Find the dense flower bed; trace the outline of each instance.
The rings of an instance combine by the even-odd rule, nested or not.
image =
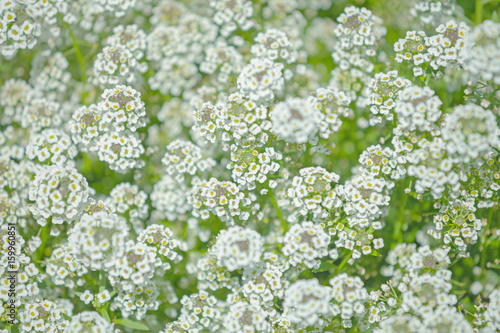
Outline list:
[[[500,333],[500,126],[500,30],[498,1],[417,0],[413,1],[253,0],[0,0],[0,329],[0,333],[25,332],[248,332]]]

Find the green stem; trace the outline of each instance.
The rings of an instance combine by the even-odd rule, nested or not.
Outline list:
[[[40,246],[37,250],[35,254],[35,261],[40,263],[44,255],[44,251],[47,244],[49,233],[51,226],[51,221],[49,220],[46,225],[39,230],[39,236],[41,232],[41,240],[42,242]]]
[[[490,223],[492,220],[494,210],[491,208],[488,215],[487,220],[487,224],[485,227],[481,237],[481,244],[484,244],[480,254],[480,266],[482,270],[483,274],[484,273],[486,268],[487,252],[487,248],[489,244],[490,243],[486,241],[486,233],[487,233],[490,226]],[[489,236],[492,237],[494,236]]]
[[[95,293],[98,293],[99,291],[99,289],[94,282],[95,278],[90,275],[88,273],[83,276],[85,278],[86,282],[88,282],[93,289],[94,289]]]
[[[284,219],[277,203],[274,197],[273,192],[270,188],[269,190],[269,196],[272,203],[277,213],[277,215],[279,219],[281,222],[283,228],[283,232],[286,233],[288,231],[289,227],[288,222]]]
[[[408,197],[409,196],[404,193],[404,186],[402,189],[402,200],[399,208],[399,212],[396,223],[395,224],[393,234],[393,239],[397,241],[397,243],[401,243],[403,240],[403,235],[402,231],[404,214],[407,201]]]
[[[75,54],[79,63],[80,67],[81,75],[81,79],[83,87],[82,98],[82,105],[83,103],[84,105],[87,94],[86,89],[86,70],[85,61],[84,59],[77,40],[71,29],[71,28],[62,18],[60,14],[57,14],[68,31],[69,34],[73,42],[73,46],[75,51]]]
[[[483,16],[483,0],[476,0],[475,5],[475,20],[476,24],[480,24],[482,22]]]
[[[338,274],[343,268],[347,263],[347,261],[351,258],[352,254],[352,250],[348,255],[345,256],[343,260],[337,268],[336,270],[336,274]]]

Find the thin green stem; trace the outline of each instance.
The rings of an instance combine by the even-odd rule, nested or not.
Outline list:
[[[403,227],[403,222],[406,205],[408,199],[408,195],[405,195],[404,191],[405,187],[403,187],[402,190],[402,200],[400,204],[399,211],[399,213],[394,227],[393,234],[393,239],[397,241],[397,243],[401,243],[403,240],[403,235],[402,231]]]
[[[476,0],[475,5],[475,22],[476,24],[480,24],[482,22],[483,16],[483,0]]]
[[[86,70],[85,61],[84,59],[77,40],[71,29],[71,28],[62,18],[60,14],[57,14],[66,28],[73,42],[73,46],[75,51],[75,54],[79,63],[80,67],[81,75],[81,79],[83,87],[81,88],[83,89],[82,96],[82,105],[83,103],[84,105],[87,94],[86,89]]]
[[[44,255],[44,251],[47,244],[47,241],[49,237],[49,233],[51,226],[51,221],[49,220],[45,226],[39,229],[39,234],[38,232],[39,237],[41,234],[41,240],[42,242],[40,246],[37,250],[35,254],[35,261],[40,263]]]
[[[487,233],[491,223],[493,216],[494,210],[495,209],[491,208],[488,215],[487,220],[487,225],[486,225],[481,237],[481,244],[483,244],[483,247],[480,254],[480,266],[482,270],[483,274],[484,273],[486,268],[487,252],[487,248],[489,244],[490,243],[486,241],[486,233]]]
[[[336,270],[336,274],[337,274],[342,271],[343,267],[347,264],[348,260],[350,259],[352,255],[352,251],[347,255],[345,256],[343,260],[337,268]]]
[[[277,203],[274,197],[273,192],[270,188],[269,190],[269,195],[271,202],[277,213],[277,215],[282,224],[283,230],[284,233],[288,231],[289,227],[288,222],[284,219]]]

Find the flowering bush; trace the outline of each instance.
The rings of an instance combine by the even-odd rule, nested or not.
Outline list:
[[[85,0],[0,0],[0,333],[29,332],[87,332],[124,333],[145,331],[166,333],[197,332],[298,333],[306,332],[397,333],[500,333],[500,3],[495,0],[267,0]]]

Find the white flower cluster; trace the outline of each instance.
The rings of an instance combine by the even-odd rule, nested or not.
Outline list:
[[[332,307],[330,303],[333,297],[333,291],[331,287],[324,286],[320,285],[317,279],[310,279],[308,280],[298,280],[290,285],[286,291],[283,306],[284,314],[290,322],[296,324],[301,328],[306,328],[310,326],[322,327],[329,321],[327,321],[332,315]]]
[[[252,45],[251,49],[251,53],[256,57],[268,58],[273,61],[281,60],[288,64],[296,63],[298,56],[298,52],[288,37],[286,33],[277,29],[269,29],[264,32],[258,33],[254,40],[255,44]]]
[[[92,270],[106,270],[111,268],[119,258],[122,258],[125,252],[125,243],[128,237],[128,228],[125,221],[116,214],[110,214],[103,212],[98,212],[91,215],[84,214],[71,230],[69,231],[68,242],[71,246],[72,255],[77,262]]]
[[[232,75],[239,73],[245,64],[242,56],[233,45],[228,45],[224,39],[218,38],[212,45],[208,45],[205,51],[205,57],[199,66],[199,72],[211,75],[218,72],[216,80],[222,85],[230,81]]]
[[[30,141],[26,147],[26,155],[29,159],[34,160],[40,163],[49,162],[52,164],[59,165],[72,164],[78,152],[76,147],[71,140],[70,136],[61,130],[49,128],[43,130],[39,133],[34,134],[30,139]]]
[[[500,49],[499,45],[500,37],[500,24],[487,20],[474,28],[470,34],[465,39],[466,46],[461,49],[459,55],[459,60],[463,67],[475,78],[481,78],[487,81],[493,81],[496,85],[500,84],[500,66],[499,55]]]
[[[246,196],[244,192],[240,191],[237,185],[228,181],[220,181],[215,178],[211,178],[207,181],[202,181],[194,185],[187,199],[188,204],[192,205],[192,212],[193,216],[206,220],[210,217],[210,212],[229,225],[234,224],[234,217],[238,217],[239,220],[244,221],[248,220],[250,216],[250,212],[242,210],[242,208],[251,204],[252,202],[251,198]]]
[[[444,17],[452,15],[455,9],[456,5],[456,0],[418,0],[411,3],[410,14],[415,17],[419,19],[423,24],[435,24],[435,22],[441,22]]]
[[[188,296],[184,295],[180,301],[182,306],[180,315],[177,320],[166,325],[166,328],[159,333],[181,333],[193,331],[200,331],[210,329],[215,331],[221,328],[219,323],[221,314],[217,306],[218,300],[213,295],[209,295],[207,291],[199,291],[199,292]]]
[[[283,272],[288,266],[275,262],[277,258],[276,254],[264,253],[263,258],[272,260],[266,261],[264,265],[255,266],[244,269],[243,274],[243,279],[245,282],[242,288],[242,293],[245,298],[249,300],[251,304],[259,304],[266,308],[269,308],[273,306],[275,298],[282,299],[285,291],[288,287],[290,283],[283,274]]]
[[[162,265],[161,261],[157,256],[157,252],[156,248],[150,247],[141,242],[134,242],[134,240],[128,240],[125,244],[125,254],[120,258],[115,261],[115,265],[110,268],[108,278],[112,286],[119,286],[123,291],[128,292],[132,291],[134,288],[146,285],[154,275],[156,268]]]
[[[57,93],[67,92],[72,80],[71,74],[68,70],[70,64],[62,52],[58,52],[54,53],[49,50],[43,50],[33,61],[33,67],[30,72],[31,77],[30,82],[32,86],[45,92],[45,94],[55,94],[52,99],[57,99]]]
[[[368,85],[371,79],[371,78],[368,74],[361,70],[356,68],[351,68],[347,70],[344,70],[339,67],[335,67],[330,73],[331,77],[329,85],[343,91],[356,108],[364,108],[368,105],[369,95]],[[344,116],[353,117],[353,111],[351,110]]]
[[[354,177],[344,185],[343,192],[345,203],[343,209],[348,216],[349,226],[368,227],[370,224],[376,229],[378,228],[373,223],[383,214],[382,207],[389,205],[391,199],[387,192],[394,187],[394,182],[380,178],[376,178],[369,174],[363,173]]]
[[[163,157],[162,162],[166,167],[167,174],[171,175],[175,175],[176,180],[180,181],[184,181],[184,174],[194,175],[198,172],[203,172],[208,171],[216,165],[216,161],[211,158],[203,158],[201,149],[191,142],[183,140],[174,140],[166,146],[167,151]]]
[[[19,314],[21,324],[20,327],[20,332],[25,332],[44,331],[61,333],[68,329],[69,325],[69,321],[64,318],[63,313],[64,310],[58,304],[48,300],[44,300],[42,301],[25,304],[24,308]]]
[[[274,62],[267,58],[253,58],[248,65],[243,68],[237,80],[237,85],[240,91],[243,95],[256,103],[264,103],[272,100],[283,90],[284,82],[282,71],[284,67],[283,64]]]
[[[163,263],[162,268],[165,270],[172,268],[170,264],[167,260],[174,262],[178,262],[183,258],[175,250],[181,245],[178,240],[173,238],[173,232],[167,227],[157,224],[153,224],[149,226],[138,235],[137,241],[145,244],[149,247],[155,248],[157,252],[158,257],[161,257]]]
[[[189,92],[203,79],[199,68],[205,59],[204,51],[217,40],[218,28],[210,17],[201,16],[186,9],[185,15],[181,15],[173,22],[169,20],[159,22],[147,36],[146,58],[149,62],[150,66],[155,72],[148,80],[149,87],[154,90],[158,90],[163,94],[168,95],[179,96],[185,92]],[[220,58],[231,57],[229,61],[225,62],[226,66],[221,63],[221,72],[233,72],[233,65],[237,68],[240,56],[235,52],[224,50],[225,54]],[[207,54],[209,61],[214,60]],[[178,8],[173,8],[175,13]],[[221,61],[217,59],[217,65]]]
[[[478,239],[478,233],[482,228],[482,221],[476,217],[474,213],[476,211],[473,200],[466,201],[456,200],[440,208],[440,214],[434,215],[434,220],[436,231],[435,233],[429,230],[430,235],[437,239],[441,239],[442,238],[445,245],[452,244],[458,248],[462,253],[466,253],[467,245],[476,243]]]
[[[318,141],[318,136],[322,138],[328,138],[330,135],[339,131],[342,124],[339,116],[344,115],[349,112],[347,107],[351,101],[346,94],[334,87],[330,86],[326,88],[319,88],[312,93],[308,98],[288,98],[284,101],[277,104],[273,107],[270,113],[270,118],[272,122],[272,130],[274,134],[288,142],[299,144],[309,142],[315,145]]]
[[[415,189],[416,193],[423,193],[426,189],[430,189],[434,198],[440,198],[447,187],[454,192],[458,192],[460,185],[460,176],[456,171],[452,170],[453,164],[451,159],[447,158],[446,153],[446,143],[439,137],[430,141],[423,139],[419,142],[415,150],[408,154],[406,158],[409,163],[407,167],[408,175],[416,178]]]
[[[486,327],[480,331],[483,333],[491,333],[500,330],[500,289],[496,289],[492,291],[489,297],[490,301],[484,313],[484,318],[487,323]]]
[[[54,20],[55,11],[47,10],[47,6],[43,6],[40,2],[34,1],[25,2],[11,1],[6,1],[1,4],[0,13],[1,17],[0,30],[0,47],[2,55],[7,58],[13,57],[19,49],[31,49],[37,44],[37,38],[41,33],[41,24],[44,17],[48,21]]]
[[[288,232],[284,235],[282,251],[285,256],[289,257],[289,261],[291,265],[296,266],[302,263],[309,269],[318,269],[321,263],[321,258],[328,255],[328,247],[330,243],[330,237],[321,226],[309,221],[305,221],[301,223],[293,225]]]
[[[400,179],[404,177],[407,171],[404,165],[406,159],[402,156],[397,154],[389,147],[383,147],[380,145],[374,145],[369,147],[360,154],[359,162],[365,169],[376,177],[381,176],[386,176],[392,179]]]
[[[362,280],[358,277],[351,277],[344,273],[334,276],[329,282],[333,290],[333,300],[337,303],[332,306],[333,310],[333,315],[337,316],[339,315],[342,320],[342,326],[346,328],[352,327],[352,321],[351,319],[353,316],[360,317],[365,313],[365,308],[364,304],[368,299],[369,296],[367,291],[364,287]]]
[[[139,186],[128,183],[129,182],[116,185],[111,191],[108,203],[112,205],[117,213],[128,218],[128,220],[136,232],[141,232],[144,228],[144,221],[148,215],[149,207],[147,204],[148,195],[143,191],[139,189]]]
[[[244,31],[248,30],[254,26],[253,18],[253,3],[249,0],[210,0],[209,5],[217,11],[213,14],[213,19],[216,24],[220,26],[220,32],[222,36],[227,37],[237,29],[238,27]]]
[[[309,213],[313,213],[314,217],[319,219],[327,217],[329,211],[341,207],[343,199],[339,196],[334,184],[339,181],[340,176],[333,172],[329,172],[325,169],[321,167],[308,167],[299,170],[299,175],[294,177],[291,184],[286,193],[287,197],[291,199],[293,205],[301,215],[307,216]]]
[[[458,332],[473,332],[472,327],[461,312],[458,312],[454,306],[457,302],[457,298],[455,294],[450,294],[451,284],[449,280],[451,272],[445,270],[443,271],[438,271],[434,274],[426,273],[403,279],[404,283],[400,283],[397,288],[401,295],[397,295],[392,287],[385,284],[381,286],[384,293],[384,297],[387,301],[382,302],[379,307],[374,307],[370,310],[372,314],[371,318],[377,321],[381,320],[380,325],[375,331],[378,332],[393,332],[396,327],[406,329],[417,332],[424,330],[429,331],[437,331],[442,330]],[[381,293],[371,294],[371,298],[380,302]],[[396,315],[392,315],[381,317],[380,310],[387,313],[396,313]]]
[[[280,165],[277,161],[281,161],[283,157],[281,153],[277,152],[271,147],[266,147],[264,151],[260,153],[254,149],[240,149],[235,145],[231,145],[231,161],[227,166],[228,169],[232,170],[231,176],[236,183],[242,187],[247,187],[250,191],[256,188],[256,182],[263,184],[268,184],[270,188],[274,188],[278,185],[275,180],[269,179],[271,175],[275,174],[279,171]]]
[[[446,269],[450,262],[448,255],[451,248],[447,247],[431,249],[428,245],[417,247],[415,243],[408,244],[404,243],[400,243],[388,253],[386,260],[389,264],[380,270],[383,275],[391,278],[391,285],[395,288],[402,284],[401,288],[404,291],[408,282],[408,277],[414,277],[419,276],[425,273],[433,272],[447,278],[452,273]]]
[[[80,277],[87,273],[88,269],[81,263],[75,259],[72,253],[72,249],[67,245],[63,245],[54,249],[50,257],[45,261],[46,267],[46,272],[50,277],[53,283],[57,285],[64,285],[65,287],[73,289],[77,285],[75,281]]]
[[[394,116],[391,112],[395,107],[400,91],[410,86],[411,85],[411,81],[402,77],[398,76],[398,72],[396,70],[385,73],[376,73],[374,77],[369,83],[370,95],[369,100],[370,110],[376,117],[375,119],[371,120],[372,124],[378,123],[382,121],[382,116],[376,116],[381,115],[385,116],[387,120],[391,121]]]
[[[342,221],[338,222],[329,221],[327,224],[330,236],[336,236],[335,245],[340,248],[345,248],[352,251],[352,259],[360,258],[362,254],[367,255],[372,253],[373,249],[377,250],[384,247],[384,240],[381,238],[374,238],[373,231],[382,229],[383,225],[379,220],[386,212],[385,206],[389,206],[390,200],[389,191],[393,188],[394,184],[392,181],[381,178],[377,178],[368,172],[364,171],[345,183],[345,185],[337,187],[338,194],[342,199],[342,208],[347,220],[347,227]]]
[[[102,100],[98,105],[102,115],[102,128],[108,127],[111,131],[121,132],[127,129],[135,133],[137,129],[145,126],[146,114],[144,103],[141,99],[141,93],[137,91],[129,86],[122,85],[118,85],[111,89],[106,89],[101,96]]]
[[[92,151],[97,151],[97,154],[100,160],[109,164],[110,169],[121,173],[125,173],[131,169],[135,168],[139,169],[144,167],[145,162],[139,158],[144,154],[145,150],[137,134],[130,132],[125,132],[121,133],[105,133],[99,136],[99,139],[95,148],[94,146]]]
[[[132,315],[138,320],[144,319],[148,311],[153,311],[158,310],[160,303],[158,300],[159,291],[155,283],[150,282],[143,286],[139,286],[130,291],[119,290],[117,295],[113,300],[113,302],[109,308],[113,310],[118,307],[121,311],[121,313],[126,319]]]
[[[37,96],[41,92],[36,91],[25,105],[20,114],[19,124],[23,128],[30,129],[36,132],[44,128],[49,128],[58,127],[62,124],[65,117],[62,113],[64,112],[61,106],[58,102],[45,97]]]
[[[394,44],[394,51],[397,52],[395,60],[400,63],[404,61],[412,62],[414,65],[413,72],[415,76],[420,76],[424,75],[424,70],[419,66],[430,61],[431,57],[430,53],[427,53],[427,47],[425,42],[427,37],[424,31],[407,31],[405,38],[397,40],[399,41]]]
[[[82,214],[89,199],[89,187],[86,179],[72,167],[66,166],[51,165],[43,167],[36,173],[34,181],[30,184],[29,193],[29,199],[35,203],[29,208],[41,226],[45,226],[49,219],[55,224],[69,223],[76,220]]]
[[[327,139],[334,133],[339,132],[342,125],[342,121],[339,117],[348,117],[353,112],[349,107],[352,100],[349,98],[345,92],[338,88],[330,85],[324,88],[318,88],[309,94],[315,97],[314,102],[320,104],[314,104],[316,108],[320,108],[322,115],[322,120],[319,124],[319,138]]]
[[[496,121],[495,116],[491,110],[485,110],[480,106],[473,104],[462,105],[456,106],[452,112],[446,116],[441,130],[443,139],[446,141],[446,147],[448,155],[455,160],[460,162],[467,163],[489,152],[494,148],[500,147],[500,130]]]
[[[427,38],[426,41],[427,48],[428,53],[432,55],[432,59],[429,66],[436,70],[439,68],[457,64],[459,53],[465,46],[465,39],[470,29],[464,22],[458,24],[452,20],[440,25],[435,29],[438,34]]]
[[[137,27],[137,25],[130,25],[126,26],[120,25],[113,29],[114,34],[108,38],[107,44],[98,55],[94,63],[93,74],[93,79],[94,83],[100,85],[102,88],[111,87],[118,84],[132,84],[139,80],[138,76],[146,72],[148,67],[146,62],[140,62],[144,56],[146,45],[146,36],[145,32]]]
[[[68,326],[62,333],[89,333],[95,331],[99,331],[107,333],[111,333],[115,332],[113,325],[107,321],[95,311],[84,311],[72,317],[72,319]]]
[[[214,105],[210,102],[204,103],[198,110],[194,112],[195,124],[194,129],[196,129],[200,135],[210,142],[214,143],[219,135],[222,142],[222,146],[224,150],[229,150],[231,146],[227,143],[233,141],[240,145],[247,146],[249,145],[262,146],[268,141],[271,124],[268,118],[268,110],[266,106],[258,104],[250,100],[240,93],[233,93],[225,100],[226,104],[218,103]]]
[[[425,131],[429,132],[436,129],[436,123],[442,113],[440,109],[442,102],[438,96],[436,96],[434,91],[427,86],[422,88],[415,86],[410,86],[401,91],[394,110],[397,116],[397,121],[401,126],[401,130],[415,131],[416,130]]]
[[[376,16],[369,10],[365,8],[360,8],[353,6],[345,7],[344,13],[341,13],[337,18],[338,25],[334,31],[341,42],[341,48],[347,51],[363,45],[369,48],[365,51],[367,56],[374,56],[376,51],[373,47],[386,33],[385,28],[381,26],[382,20]]]
[[[156,209],[153,213],[157,219],[162,219],[166,218],[171,221],[178,220],[186,220],[183,216],[191,210],[192,205],[188,200],[188,187],[183,182],[181,183],[177,181],[172,177],[168,175],[164,175],[154,186],[150,197],[152,206]]]
[[[0,90],[0,105],[3,110],[3,116],[0,122],[4,125],[12,123],[12,121],[19,121],[20,116],[24,107],[33,97],[34,93],[32,88],[25,80],[11,78],[4,83]]]
[[[228,312],[224,318],[223,324],[227,332],[235,333],[248,331],[262,333],[268,333],[272,332],[270,323],[266,320],[269,315],[269,313],[259,305],[255,304],[251,304],[243,301],[239,301],[229,306]]]
[[[291,143],[305,143],[311,140],[318,131],[318,125],[321,121],[322,115],[317,108],[315,108],[314,98],[308,98],[310,99],[296,98],[289,98],[285,101],[279,103],[274,106],[270,113],[270,118],[272,122],[272,130],[275,135]]]
[[[239,226],[233,226],[229,228],[221,231],[217,237],[215,244],[210,250],[213,255],[217,258],[219,266],[224,266],[230,271],[254,266],[260,262],[263,251],[263,243],[262,236],[254,230],[247,228],[243,228]]]
[[[80,144],[80,149],[84,151],[97,152],[100,160],[108,163],[111,169],[120,172],[125,172],[130,169],[144,167],[144,161],[138,159],[145,151],[140,138],[136,131],[137,129],[145,126],[145,118],[146,112],[139,92],[129,86],[119,85],[111,89],[106,89],[101,96],[102,100],[97,104],[93,104],[88,107],[84,106],[79,109],[73,114],[72,131],[74,141]]]
[[[334,62],[338,64],[343,70],[347,70],[353,66],[367,73],[374,71],[374,64],[368,59],[375,56],[378,46],[386,33],[386,29],[382,24],[382,20],[378,17],[372,14],[370,10],[353,6],[348,6],[337,18],[338,24],[334,31],[339,40],[336,44],[336,48],[332,55]]]

